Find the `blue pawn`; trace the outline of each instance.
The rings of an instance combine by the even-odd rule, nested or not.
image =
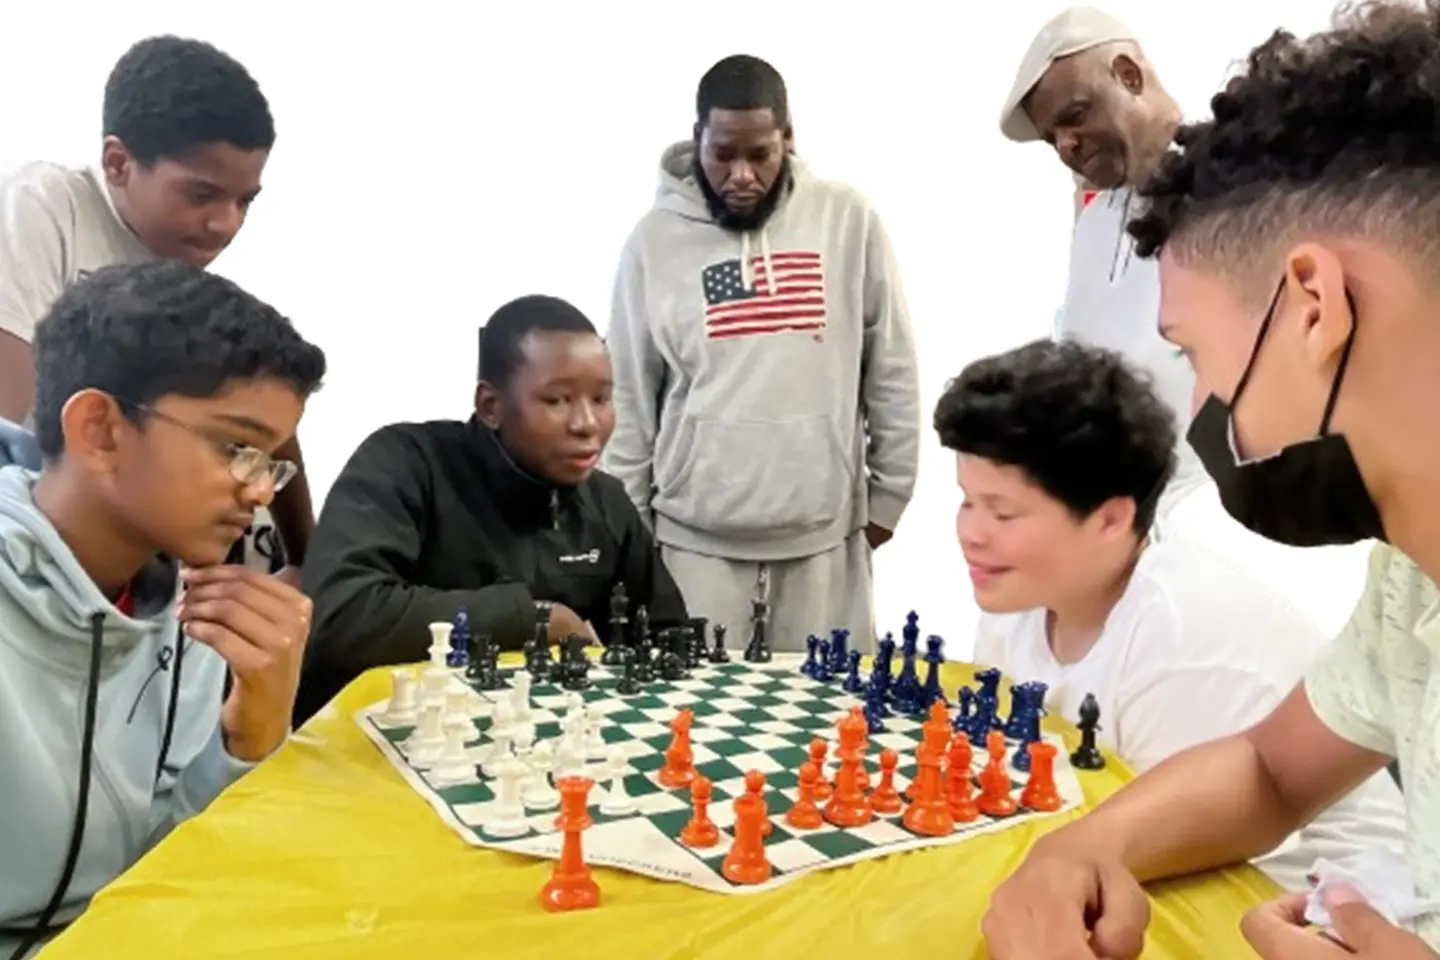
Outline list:
[[[820,640],[816,635],[812,634],[807,637],[807,658],[800,668],[800,672],[805,676],[814,677],[817,663],[818,648]]]
[[[888,714],[883,697],[875,687],[871,687],[867,692],[864,712],[869,734],[884,733],[886,729],[882,718]]]
[[[865,685],[860,676],[860,670],[861,653],[857,649],[848,652],[848,673],[842,684],[842,689],[853,694],[859,694],[865,690]]]
[[[465,608],[461,608],[457,613],[452,622],[452,630],[450,636],[450,649],[446,656],[447,666],[455,668],[467,666],[468,660],[468,652],[471,635],[468,612]]]
[[[883,672],[888,678],[892,672],[892,666],[896,645],[892,634],[887,632],[877,645],[877,652],[874,663],[874,669]]]
[[[973,712],[975,705],[975,693],[969,686],[961,686],[957,692],[957,711],[952,724],[952,729],[957,732],[965,733],[968,737],[973,718]]]
[[[833,678],[829,641],[819,637],[817,647],[817,653],[811,675],[814,680],[821,682],[830,682]]]
[[[831,630],[831,669],[835,674],[847,669],[848,661],[848,638],[850,633],[849,629],[837,628]]]
[[[889,698],[889,677],[872,670],[865,691],[866,702],[875,706],[877,713],[881,718],[891,715],[887,702]]]
[[[939,681],[939,666],[944,660],[942,651],[943,638],[933,635],[926,640],[927,650],[924,658],[928,668],[919,699],[925,708],[938,701],[948,705]]]

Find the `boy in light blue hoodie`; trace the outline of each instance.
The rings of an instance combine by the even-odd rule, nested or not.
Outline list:
[[[179,822],[205,808],[220,792],[285,741],[310,619],[310,602],[278,579],[222,562],[252,516],[296,473],[294,464],[270,456],[295,433],[305,402],[324,376],[325,357],[275,311],[220,277],[174,260],[103,268],[69,287],[36,329],[35,445],[44,462],[38,471],[18,462],[0,466],[0,765],[0,958],[23,957],[81,912],[91,896],[132,864]],[[23,445],[11,439],[0,447],[12,457]]]

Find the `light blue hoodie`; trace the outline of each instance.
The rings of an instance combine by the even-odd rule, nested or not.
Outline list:
[[[892,249],[877,212],[854,188],[815,177],[801,158],[791,156],[794,184],[763,228],[747,234],[724,229],[714,221],[692,170],[695,145],[688,140],[669,147],[662,156],[657,202],[630,235],[621,256],[607,337],[615,370],[617,427],[605,451],[604,469],[619,478],[661,542],[688,551],[741,560],[768,561],[810,556],[835,547],[870,521],[893,530],[912,496],[918,467],[921,421],[916,344]]]
[[[174,562],[157,559],[131,586],[136,616],[126,617],[99,591],[32,499],[36,474],[17,465],[0,465],[0,926],[0,960],[7,960],[49,902],[66,865],[74,831],[87,725],[87,694],[96,695],[84,834],[63,901],[50,926],[63,925],[79,914],[92,895],[130,866],[177,823],[199,811],[251,766],[227,756],[218,729],[226,663],[207,647],[189,640],[179,650],[173,609],[178,580]],[[168,724],[173,726],[163,773],[156,777]],[[98,637],[98,676],[90,677]]]

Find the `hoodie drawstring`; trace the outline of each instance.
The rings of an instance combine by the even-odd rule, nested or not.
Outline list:
[[[86,692],[76,813],[69,844],[62,870],[51,897],[30,931],[22,940],[9,960],[20,960],[51,932],[50,925],[64,900],[76,869],[85,834],[92,772],[95,728],[96,724],[105,614],[98,612],[91,616],[91,647]]]
[[[752,233],[748,232],[741,236],[741,279],[747,289],[758,292],[756,273],[752,264],[751,243]],[[767,293],[773,294],[774,273],[771,248],[767,230],[763,228],[758,231],[761,258],[764,269]]]

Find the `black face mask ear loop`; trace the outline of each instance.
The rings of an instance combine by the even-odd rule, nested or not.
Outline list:
[[[1358,328],[1358,315],[1352,293],[1347,286],[1345,290],[1346,301],[1351,314],[1351,330],[1348,334],[1323,413],[1317,436],[1327,436],[1341,387],[1351,354]]]
[[[63,902],[73,877],[83,843],[87,816],[92,772],[95,728],[96,724],[105,614],[96,612],[91,618],[91,648],[86,692],[76,813],[68,849],[62,870],[50,900],[41,912],[34,925],[23,938],[9,960],[20,960],[51,932],[50,925]]]

